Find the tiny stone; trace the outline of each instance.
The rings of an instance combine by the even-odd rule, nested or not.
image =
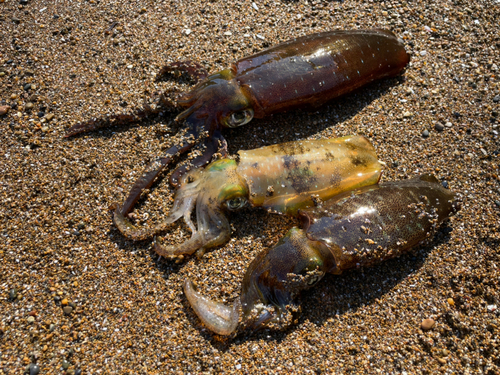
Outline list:
[[[232,32],[231,31],[228,31],[224,32],[224,35],[227,36],[231,36],[232,34]]]
[[[430,318],[427,318],[423,320],[421,324],[421,329],[424,331],[428,331],[435,327],[435,322],[434,320]]]
[[[73,309],[73,307],[69,306],[65,306],[63,309],[64,314],[66,315],[70,315],[72,313]]]
[[[448,298],[447,301],[450,306],[454,306],[455,304],[454,300],[452,298]]]
[[[7,74],[3,71],[0,71],[0,77],[2,77],[6,75]]]
[[[55,115],[52,113],[48,113],[50,114],[46,114],[44,118],[47,120],[45,121],[49,121],[53,119]]]
[[[498,208],[499,206],[500,208],[500,200],[496,200],[494,201]]]
[[[438,358],[437,360],[441,365],[445,365],[447,361],[445,360],[447,359],[442,358]]]
[[[82,374],[82,370],[80,369],[76,369],[74,375],[81,375]]]
[[[500,102],[500,95],[496,95],[493,99],[493,102],[496,103]]]
[[[17,99],[18,95],[17,97],[17,94],[12,94],[10,97],[11,100]]]
[[[450,122],[446,122],[445,125],[447,127],[452,127],[452,123]]]
[[[440,132],[444,130],[444,126],[440,123],[436,123],[435,125],[435,129],[438,131],[440,131]]]
[[[66,360],[63,360],[62,363],[62,367],[66,370],[70,367],[70,363]]]
[[[34,364],[31,364],[29,367],[29,375],[38,375],[40,373],[40,369],[38,365]]]
[[[63,306],[68,305],[68,299],[64,298],[61,302],[61,303]]]
[[[0,106],[0,116],[4,116],[3,115],[7,114],[10,108],[11,107],[6,105],[4,106]]]
[[[9,299],[14,300],[17,298],[18,294],[17,289],[14,288],[9,291]]]
[[[41,129],[41,131],[45,133],[49,131],[49,127],[47,126],[43,126]]]
[[[403,117],[406,118],[410,118],[412,115],[412,113],[408,111],[406,111],[403,113]]]
[[[30,102],[29,102],[25,105],[25,109],[30,110],[34,107],[34,104]]]
[[[423,50],[424,51],[420,51],[420,55],[422,56],[426,56],[427,55],[427,51]]]
[[[41,118],[45,116],[45,112],[41,111],[37,113],[37,115],[40,119]]]
[[[442,181],[442,186],[447,189],[449,188],[449,185],[447,181]]]
[[[430,137],[428,136],[430,135],[428,130],[424,130],[423,134],[422,132],[422,137],[426,138]]]
[[[27,91],[31,89],[31,84],[25,84],[24,87],[23,87],[25,91]]]
[[[28,323],[32,324],[31,323],[35,322],[35,317],[33,316],[29,316],[27,319]]]

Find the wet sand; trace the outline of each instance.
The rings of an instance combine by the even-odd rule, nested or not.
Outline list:
[[[499,158],[500,62],[499,1],[385,2],[328,1],[224,2],[188,1],[93,1],[72,2],[0,0],[0,107],[11,107],[0,119],[0,238],[0,373],[66,374],[123,373],[157,374],[172,373],[294,373],[499,374],[500,184]],[[404,256],[376,267],[328,276],[302,297],[302,316],[286,331],[266,330],[229,339],[211,334],[199,321],[184,297],[181,286],[186,277],[195,281],[205,296],[230,302],[237,296],[247,264],[261,251],[274,245],[297,221],[250,208],[230,215],[233,231],[231,241],[199,258],[193,257],[178,263],[158,258],[149,241],[134,242],[123,237],[113,225],[109,205],[122,202],[132,184],[148,162],[165,151],[180,128],[172,112],[135,125],[99,130],[64,140],[64,131],[75,123],[108,114],[130,112],[159,90],[189,90],[189,83],[172,79],[154,83],[155,74],[166,62],[193,59],[213,73],[235,60],[297,36],[335,29],[388,28],[404,39],[412,60],[402,76],[377,82],[319,109],[279,114],[224,133],[231,152],[287,141],[359,134],[369,137],[386,166],[383,181],[403,179],[432,172],[463,200],[461,211],[442,226],[432,241]],[[164,217],[174,201],[167,174],[137,206],[134,215],[139,225],[153,225]],[[166,242],[180,242],[191,234],[183,222],[164,234]],[[424,318],[436,321],[433,328],[425,332],[422,328]]]

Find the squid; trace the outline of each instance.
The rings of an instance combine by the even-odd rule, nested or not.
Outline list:
[[[192,237],[179,245],[164,246],[155,239],[155,250],[159,255],[171,258],[196,252],[198,256],[202,256],[206,249],[224,244],[230,238],[231,228],[225,212],[238,210],[247,205],[251,207],[261,207],[271,212],[296,216],[299,209],[308,207],[348,190],[377,183],[381,175],[383,165],[377,158],[373,145],[364,136],[348,136],[334,139],[295,141],[247,151],[239,151],[236,159],[222,158],[201,169],[195,169],[186,174],[175,195],[173,206],[165,220],[154,228],[137,228],[117,208],[114,214],[114,220],[117,227],[125,236],[134,240],[143,240],[165,230],[168,226],[182,217],[192,232]],[[192,222],[191,215],[196,206],[197,226]]]
[[[452,192],[444,188],[433,175],[423,175],[413,179],[361,187],[336,196],[316,207],[305,208],[298,211],[302,226],[292,228],[278,243],[274,248],[261,252],[250,264],[243,278],[240,296],[230,305],[208,299],[198,292],[192,281],[187,279],[184,284],[184,291],[188,301],[201,321],[213,332],[220,335],[234,335],[246,329],[254,331],[267,326],[280,329],[288,325],[301,309],[296,300],[300,293],[313,287],[328,273],[337,275],[346,270],[371,266],[403,254],[424,240],[431,239],[439,224],[459,209],[459,203]]]
[[[184,109],[175,119],[185,124],[184,129],[163,156],[155,159],[148,165],[133,185],[127,198],[119,209],[124,216],[131,211],[144,190],[150,187],[160,174],[175,158],[191,149],[196,143],[203,143],[203,153],[191,161],[190,165],[178,167],[171,175],[170,182],[175,187],[189,168],[198,168],[207,165],[216,153],[227,155],[227,144],[221,132],[225,128],[235,128],[245,125],[254,118],[262,118],[280,112],[300,108],[313,109],[378,79],[397,76],[406,67],[410,58],[401,39],[388,30],[374,29],[366,30],[332,31],[313,34],[296,38],[230,64],[228,68],[210,75],[200,64],[190,61],[173,63],[162,68],[158,77],[173,72],[185,72],[198,82],[190,92],[175,96],[170,91],[162,94],[154,106],[147,105],[131,114],[115,115],[100,119],[96,118],[73,126],[66,133],[66,137],[106,126],[137,122],[157,114],[179,108]]]

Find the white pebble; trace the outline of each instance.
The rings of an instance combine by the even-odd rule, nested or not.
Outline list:
[[[420,55],[423,56],[427,55],[427,51],[423,50],[424,51],[420,51]]]

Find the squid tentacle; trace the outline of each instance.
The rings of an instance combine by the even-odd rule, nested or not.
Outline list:
[[[189,170],[187,169],[199,168],[208,164],[211,160],[212,156],[218,152],[224,157],[227,155],[227,143],[221,133],[217,129],[212,137],[207,138],[204,143],[206,148],[203,154],[197,157],[191,161],[189,165],[184,165],[177,168],[174,171],[171,175],[169,181],[172,186],[177,187],[179,183],[180,178]]]

